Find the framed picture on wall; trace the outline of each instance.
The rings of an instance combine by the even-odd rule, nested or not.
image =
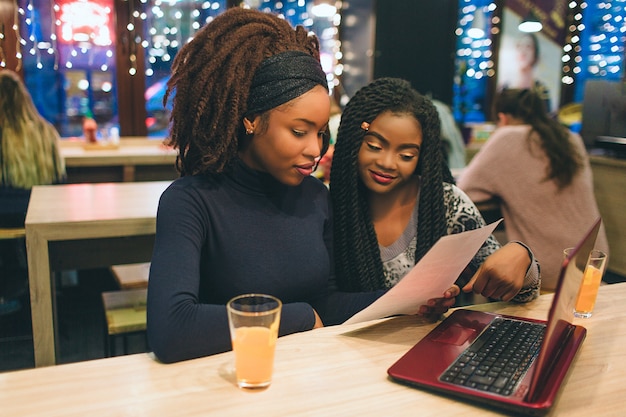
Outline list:
[[[556,112],[560,105],[562,62],[562,47],[564,40],[564,24],[562,11],[566,5],[564,0],[549,0],[537,1],[532,4],[532,12],[539,20],[543,26],[539,32],[523,32],[519,29],[519,25],[531,12],[528,3],[520,0],[506,0],[503,11],[497,65],[497,90],[504,88],[533,88],[543,96],[549,112]]]

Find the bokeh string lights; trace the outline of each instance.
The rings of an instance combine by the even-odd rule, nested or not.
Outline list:
[[[454,84],[454,99],[453,108],[455,119],[463,123],[467,122],[480,121],[484,120],[484,110],[481,105],[487,86],[488,78],[495,76],[495,67],[493,59],[493,36],[499,32],[500,21],[496,11],[497,7],[496,3],[490,0],[462,0],[459,5],[459,20],[455,33],[457,38],[456,65]]]
[[[584,89],[584,81],[590,79],[621,80],[624,76],[624,56],[626,41],[626,0],[608,0],[602,1],[596,0],[582,1],[572,0],[569,4],[570,9],[575,9],[574,22],[569,28],[572,35],[564,47],[562,60],[564,76],[563,83],[570,84],[576,81],[576,88],[575,99],[581,101]]]
[[[115,66],[114,33],[114,11],[112,0],[89,1],[85,0],[20,0],[16,12],[16,32],[18,45],[16,56],[21,64],[22,50],[28,51],[29,59],[34,61],[32,67],[39,69],[51,64],[56,71],[60,65],[67,69],[90,66],[106,71]],[[227,8],[226,0],[211,1],[197,0],[178,1],[164,0],[125,0],[128,9],[125,27],[128,45],[129,74],[134,75],[138,72],[137,54],[145,53],[145,77],[160,76],[169,71],[171,61],[182,45],[190,40],[199,29]],[[278,14],[294,25],[302,25],[316,33],[321,40],[323,65],[329,74],[329,83],[341,74],[341,65],[337,65],[341,58],[340,43],[337,37],[340,20],[340,2],[329,2],[322,11],[326,12],[332,9],[333,13],[317,16],[311,13],[313,2],[305,0],[248,0],[244,6]],[[5,29],[0,28],[0,42],[3,41]],[[54,59],[43,59],[45,54]]]

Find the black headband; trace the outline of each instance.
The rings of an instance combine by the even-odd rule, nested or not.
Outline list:
[[[307,53],[299,51],[287,51],[272,56],[262,61],[253,78],[247,105],[247,115],[258,114],[276,107],[302,95],[317,85],[321,85],[328,89],[326,75],[320,64],[314,57]]]

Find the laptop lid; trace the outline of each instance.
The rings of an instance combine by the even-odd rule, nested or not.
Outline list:
[[[545,331],[539,354],[517,387],[513,395],[504,396],[444,382],[440,380],[440,376],[466,349],[496,317],[506,317],[522,321],[539,322],[543,321],[463,309],[456,310],[412,348],[387,370],[389,375],[395,381],[468,399],[477,402],[528,414],[541,415],[548,411],[553,404],[560,387],[575,356],[586,334],[584,327],[573,325],[573,309],[583,275],[584,266],[595,243],[601,220],[597,219],[573,250],[563,261],[556,289],[549,313]]]
[[[539,399],[541,390],[544,389],[549,374],[553,368],[551,359],[559,356],[563,341],[567,336],[567,332],[571,330],[571,324],[574,319],[574,309],[579,289],[582,282],[585,267],[591,252],[593,250],[601,222],[599,217],[582,239],[563,261],[557,286],[548,316],[547,325],[541,349],[536,361],[535,370],[529,389],[528,397],[531,402]]]

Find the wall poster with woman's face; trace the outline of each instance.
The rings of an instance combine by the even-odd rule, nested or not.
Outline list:
[[[522,0],[505,0],[505,5],[502,17],[502,26],[497,66],[497,88],[534,88],[544,97],[548,111],[554,112],[558,109],[561,89],[562,46],[564,41],[564,15],[566,5],[565,0],[543,0],[531,2]],[[528,13],[530,6],[544,25],[541,31],[533,33],[526,33],[519,30],[518,25]]]

